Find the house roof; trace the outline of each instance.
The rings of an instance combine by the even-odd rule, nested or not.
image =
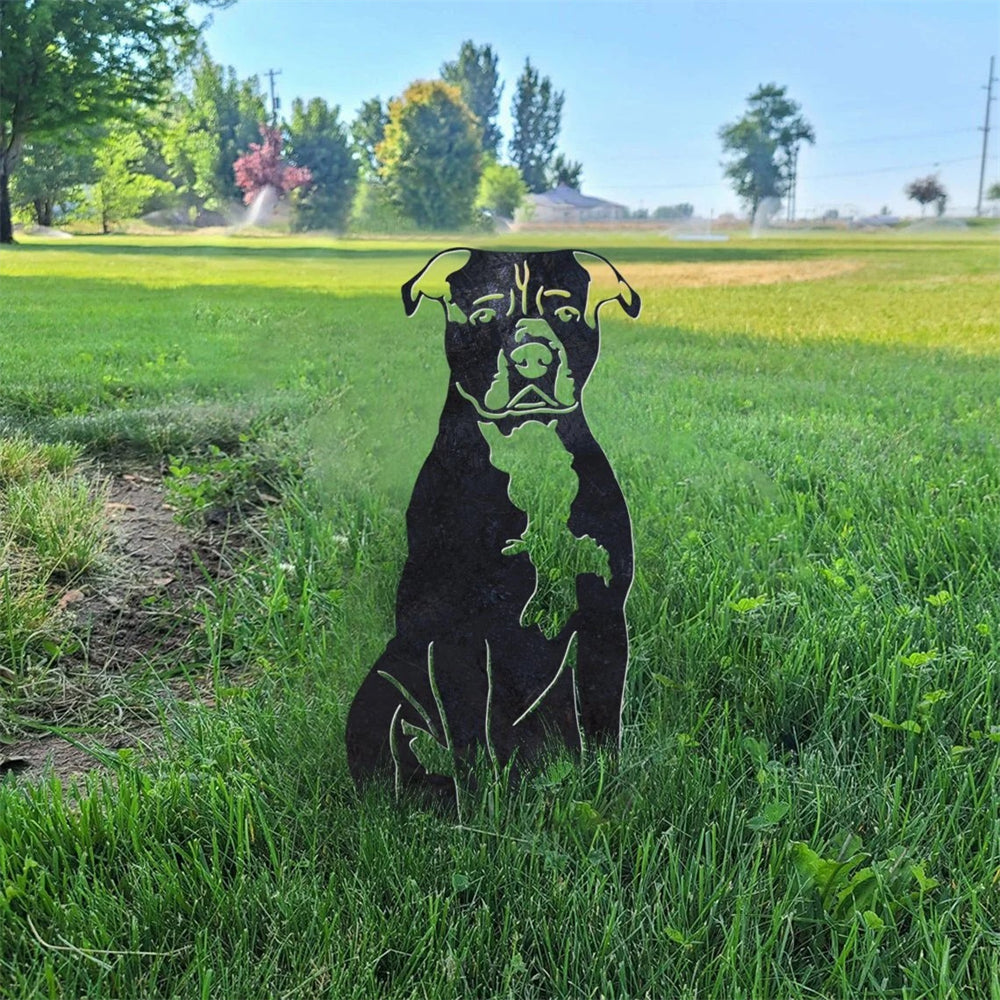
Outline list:
[[[564,184],[562,184],[549,191],[537,194],[531,196],[535,203],[556,207],[570,207],[584,209],[603,207],[623,208],[624,206],[603,199],[583,195],[577,190]]]

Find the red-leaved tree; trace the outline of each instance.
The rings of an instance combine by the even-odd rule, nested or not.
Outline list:
[[[281,155],[283,140],[279,129],[262,124],[259,129],[263,142],[250,144],[249,151],[237,159],[233,165],[237,184],[244,192],[244,203],[250,205],[261,190],[269,186],[283,193],[312,182],[312,175],[308,168],[295,166],[282,160]]]

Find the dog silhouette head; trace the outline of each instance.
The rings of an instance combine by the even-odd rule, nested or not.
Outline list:
[[[616,301],[630,318],[639,315],[640,297],[607,259],[587,251],[506,252],[455,248],[438,254],[401,289],[406,315],[411,316],[425,297],[442,303],[446,317],[446,351],[456,389],[473,406],[481,419],[529,418],[569,413],[579,407],[580,395],[599,353],[598,312],[604,304]]]

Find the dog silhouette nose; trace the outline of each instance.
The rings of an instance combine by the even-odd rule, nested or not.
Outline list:
[[[535,379],[545,374],[553,360],[553,348],[558,345],[558,341],[548,321],[543,318],[534,318],[522,317],[517,323],[514,333],[518,345],[509,354],[510,359],[521,376],[527,379]]]
[[[530,341],[515,348],[511,351],[509,356],[519,374],[526,379],[535,379],[545,374],[553,357],[552,351],[546,344],[539,341]]]

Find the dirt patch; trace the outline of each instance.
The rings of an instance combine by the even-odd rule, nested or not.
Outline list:
[[[207,541],[200,543],[174,520],[174,510],[166,503],[160,478],[140,473],[126,473],[111,480],[107,512],[114,537],[111,571],[93,580],[72,595],[75,599],[66,606],[85,642],[84,657],[90,668],[125,669],[139,661],[173,650],[183,643],[199,619],[186,607],[191,596],[223,567],[218,555]]]
[[[110,477],[106,510],[113,538],[105,571],[90,575],[63,594],[60,602],[69,634],[74,638],[51,667],[18,691],[19,713],[44,725],[91,731],[73,741],[51,735],[0,745],[0,780],[12,774],[34,780],[51,770],[62,780],[100,766],[101,752],[157,743],[154,702],[161,698],[194,698],[202,695],[180,671],[192,636],[202,623],[198,605],[212,597],[211,583],[231,576],[235,559],[245,550],[247,538],[230,528],[224,517],[196,534],[176,522],[174,509],[167,503],[161,478],[154,472],[128,472]],[[144,706],[138,705],[131,684],[155,665],[157,678]]]
[[[0,780],[21,776],[30,780],[36,780],[50,773],[65,782],[103,766],[107,754],[129,749],[141,754],[157,751],[162,738],[158,728],[146,725],[135,725],[117,734],[106,734],[98,739],[84,735],[73,741],[53,735],[19,741],[5,746],[0,754]]]
[[[863,266],[859,260],[823,260],[754,261],[691,263],[637,264],[628,266],[628,279],[636,288],[645,283],[646,287],[694,287],[774,284],[824,279],[855,272]]]

